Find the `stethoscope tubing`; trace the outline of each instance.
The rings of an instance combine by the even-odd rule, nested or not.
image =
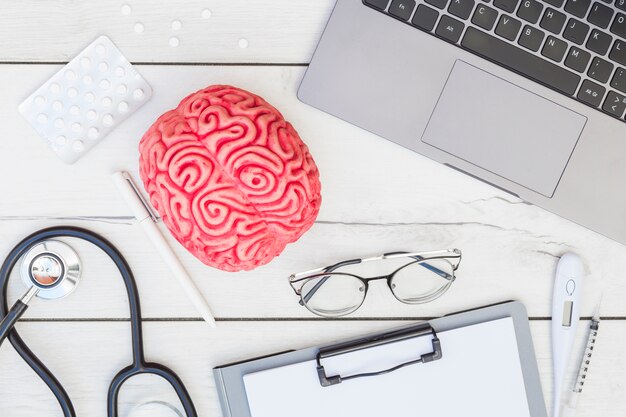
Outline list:
[[[119,372],[112,381],[109,388],[107,406],[109,417],[118,417],[117,401],[122,384],[131,377],[140,374],[148,373],[160,376],[170,383],[176,392],[188,417],[197,417],[196,411],[188,392],[179,377],[170,369],[162,365],[154,363],[146,363],[144,355],[140,305],[137,287],[132,272],[125,259],[113,245],[102,237],[88,230],[71,226],[58,226],[41,230],[32,234],[24,239],[14,247],[6,258],[0,269],[0,285],[2,293],[0,300],[0,320],[5,318],[9,314],[7,298],[8,282],[11,272],[21,257],[33,246],[43,241],[60,237],[68,237],[81,239],[93,244],[106,253],[115,264],[123,278],[128,296],[131,321],[132,347],[133,364]],[[75,411],[68,395],[60,383],[49,370],[28,347],[15,329],[11,328],[8,332],[8,339],[18,353],[51,390],[63,411],[65,417],[76,417]]]

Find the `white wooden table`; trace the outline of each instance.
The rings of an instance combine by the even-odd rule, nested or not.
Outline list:
[[[111,240],[125,255],[136,275],[143,305],[147,357],[174,368],[187,385],[201,417],[221,416],[211,368],[226,362],[334,340],[502,300],[519,299],[527,305],[547,404],[551,403],[550,305],[552,280],[557,257],[569,250],[577,251],[586,261],[585,303],[576,346],[580,346],[595,299],[604,285],[603,323],[585,391],[579,405],[579,416],[623,416],[626,409],[626,276],[626,248],[621,245],[300,103],[294,95],[332,8],[333,0],[238,0],[14,1],[3,0],[0,6],[0,187],[0,258],[23,236],[48,225],[69,224],[89,228]],[[320,169],[324,201],[316,225],[271,264],[246,273],[224,273],[203,265],[172,240],[172,244],[213,308],[219,328],[210,331],[186,299],[121,200],[108,175],[122,168],[137,176],[138,141],[151,122],[187,94],[215,82],[232,84],[262,95],[291,121],[308,145]],[[80,416],[106,416],[105,397],[109,381],[130,359],[130,338],[126,298],[122,283],[112,265],[94,248],[73,242],[82,256],[86,277],[72,297],[56,302],[35,301],[18,327],[23,337],[65,385]],[[17,104],[100,33],[109,35],[154,88],[154,98],[75,165],[62,165],[17,112]],[[457,281],[443,298],[423,306],[406,306],[395,301],[382,286],[373,288],[363,308],[345,320],[319,320],[300,306],[285,279],[290,273],[332,263],[339,260],[397,250],[425,250],[460,247],[464,254]],[[6,342],[0,349],[0,416],[61,416],[53,396]],[[122,416],[138,401],[172,397],[166,385],[146,378],[132,383],[123,393]],[[10,289],[11,302],[25,289],[15,276]],[[181,30],[173,31],[171,21],[181,20]],[[132,6],[130,15],[120,12],[124,3]],[[177,48],[169,45],[171,35],[180,39]],[[146,30],[137,34],[133,28],[140,21]],[[574,379],[574,360],[567,378]]]

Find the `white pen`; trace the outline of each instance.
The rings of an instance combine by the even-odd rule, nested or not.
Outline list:
[[[215,320],[206,301],[179,260],[176,256],[157,226],[158,219],[134,183],[130,175],[126,172],[118,172],[112,175],[112,179],[128,205],[137,221],[141,226],[148,237],[153,242],[154,246],[180,284],[187,296],[206,322],[212,327],[216,326]]]

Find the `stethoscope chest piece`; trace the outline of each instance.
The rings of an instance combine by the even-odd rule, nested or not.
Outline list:
[[[33,287],[37,288],[36,297],[49,300],[65,297],[75,289],[80,279],[81,267],[77,253],[68,244],[55,240],[47,240],[33,246],[23,257],[20,269],[20,275],[26,287]]]

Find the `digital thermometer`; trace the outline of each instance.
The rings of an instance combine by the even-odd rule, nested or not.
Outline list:
[[[561,257],[557,266],[553,292],[552,319],[552,347],[554,382],[554,392],[553,417],[559,417],[560,412],[562,387],[565,373],[569,359],[574,338],[579,320],[579,314],[582,290],[582,283],[583,265],[579,256],[572,253],[566,253]]]

